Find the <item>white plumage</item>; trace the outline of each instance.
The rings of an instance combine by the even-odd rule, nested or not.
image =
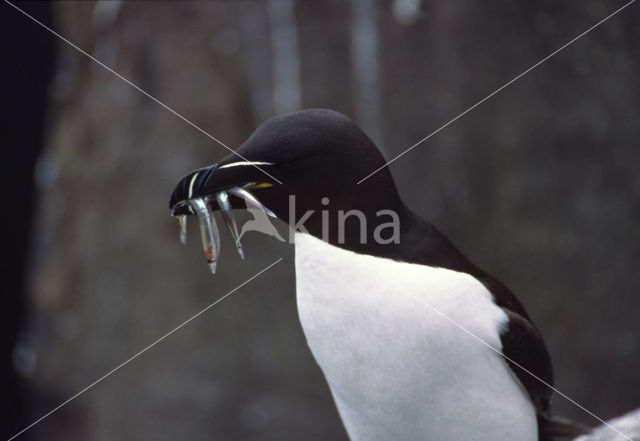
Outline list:
[[[333,246],[308,234],[296,233],[295,240],[296,287],[299,316],[309,347],[325,375],[344,425],[352,441],[415,441],[419,440],[448,441],[536,441],[538,435],[534,408],[526,392],[502,357],[483,345],[411,296],[410,292],[495,348],[501,349],[499,330],[508,323],[505,313],[493,303],[491,293],[471,275],[446,269],[406,263],[356,253]]]

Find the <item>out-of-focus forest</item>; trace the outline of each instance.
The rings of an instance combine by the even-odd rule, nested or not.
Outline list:
[[[239,260],[228,234],[223,234],[222,257],[216,276],[211,276],[203,259],[195,221],[185,248],[167,206],[170,192],[182,174],[225,157],[228,150],[6,4],[2,5],[3,20],[21,24],[20,39],[3,31],[12,65],[55,55],[51,75],[26,83],[24,90],[47,86],[41,106],[28,107],[3,159],[8,169],[28,152],[43,148],[32,169],[19,175],[36,186],[34,216],[25,235],[28,242],[4,254],[26,264],[24,296],[5,308],[5,317],[21,318],[11,358],[23,403],[21,414],[6,422],[8,438],[282,256],[283,261],[26,432],[22,439],[161,440],[343,440],[347,439],[322,376],[305,343],[296,313],[292,247],[255,232],[244,237],[246,261]],[[390,168],[407,205],[439,227],[473,261],[509,286],[520,298],[546,339],[554,363],[557,388],[605,420],[640,406],[640,84],[640,5],[633,4],[393,163]],[[57,32],[228,146],[237,147],[259,123],[274,115],[305,108],[329,107],[352,117],[391,159],[624,4],[614,0],[513,2],[509,1],[269,1],[221,2],[57,2],[52,5],[18,3],[34,13],[50,8],[43,18]],[[553,404],[556,413],[591,425],[598,422],[557,394]],[[30,72],[18,66],[5,74],[19,79]],[[26,138],[43,126],[43,140]],[[21,197],[19,184],[2,190]],[[5,298],[24,291],[9,285]],[[43,123],[28,113],[47,115]]]

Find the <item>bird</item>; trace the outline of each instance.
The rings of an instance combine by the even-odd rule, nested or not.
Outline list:
[[[229,188],[248,189],[281,220],[288,224],[295,251],[296,299],[299,319],[310,350],[323,373],[348,436],[352,441],[405,440],[551,441],[558,436],[577,436],[588,429],[551,415],[553,374],[550,356],[542,336],[519,300],[504,284],[471,262],[443,233],[404,204],[381,151],[353,120],[338,112],[326,109],[310,109],[272,117],[261,124],[239,148],[218,163],[188,173],[176,184],[169,205],[176,212],[189,198],[208,197]],[[360,184],[359,178],[379,169]]]

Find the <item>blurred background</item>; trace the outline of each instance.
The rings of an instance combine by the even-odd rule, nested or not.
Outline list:
[[[3,274],[3,434],[8,438],[275,260],[284,257],[279,264],[22,435],[19,439],[256,440],[343,440],[347,439],[323,378],[306,345],[296,313],[292,247],[254,232],[244,238],[247,261],[240,262],[226,233],[218,273],[212,277],[203,259],[195,222],[186,248],[179,243],[177,225],[168,213],[168,195],[182,174],[225,157],[228,151],[5,3],[1,4],[3,58],[3,230],[7,233]],[[640,172],[640,6],[635,3],[390,166],[406,204],[440,228],[470,259],[508,285],[522,301],[546,339],[556,369],[556,387],[605,420],[640,406]],[[312,107],[332,108],[353,117],[390,159],[623,5],[624,1],[597,0],[561,2],[370,0],[304,2],[273,0],[222,2],[21,2],[17,5],[230,147],[238,146],[260,122],[276,114]],[[593,425],[596,421],[557,395],[555,413]]]

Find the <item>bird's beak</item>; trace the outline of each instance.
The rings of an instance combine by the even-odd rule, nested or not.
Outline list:
[[[247,189],[265,188],[273,185],[278,181],[271,175],[273,164],[268,162],[245,161],[238,158],[237,162],[227,159],[207,167],[195,170],[182,177],[171,194],[169,206],[172,211],[171,215],[196,214],[187,208],[189,199],[208,197],[214,195],[220,191],[235,187]]]
[[[210,270],[215,274],[220,248],[220,237],[216,222],[212,212],[219,209],[227,227],[234,239],[238,253],[244,260],[244,253],[239,237],[237,224],[231,210],[230,195],[244,200],[246,204],[262,210],[270,216],[275,217],[274,213],[262,205],[259,201],[249,190],[269,187],[277,180],[262,167],[272,166],[272,163],[228,160],[207,167],[192,171],[181,179],[175,187],[171,195],[170,202],[171,215],[179,219],[180,227],[180,240],[186,244],[186,215],[198,215],[200,222],[200,227],[203,247]]]

